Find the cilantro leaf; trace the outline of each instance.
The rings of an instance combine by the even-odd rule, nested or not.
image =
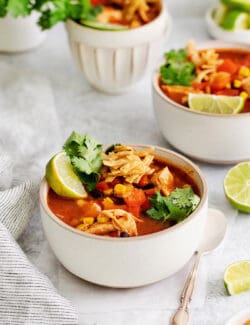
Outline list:
[[[198,205],[200,201],[199,196],[194,193],[191,187],[185,188],[177,188],[171,192],[169,196],[165,197],[160,194],[160,192],[157,192],[150,198],[151,208],[146,211],[148,215],[152,218],[156,220],[165,222],[166,220],[172,221],[179,222],[185,219],[189,215],[193,212]]]
[[[30,14],[32,9],[31,1],[29,0],[8,0],[7,11],[14,17],[22,16],[26,16]]]
[[[63,148],[69,157],[75,172],[79,177],[82,182],[86,185],[88,191],[94,190],[97,183],[100,177],[99,172],[102,166],[102,159],[101,155],[102,151],[102,145],[98,143],[91,137],[85,134],[81,134],[73,132],[64,144]]]
[[[5,17],[7,13],[7,8],[8,0],[0,0],[0,17]]]
[[[81,22],[80,21],[85,19],[89,20],[93,20],[97,17],[95,16],[103,9],[99,6],[92,6],[89,0],[38,0],[34,8],[41,14],[38,23],[42,30],[49,29],[57,23],[61,21],[67,21],[65,20],[70,19]]]
[[[188,60],[186,51],[183,49],[177,50],[179,51],[172,50],[166,53],[165,52],[166,64],[160,67],[161,80],[164,84],[171,85],[175,85],[190,86],[192,81],[195,77],[195,64]]]

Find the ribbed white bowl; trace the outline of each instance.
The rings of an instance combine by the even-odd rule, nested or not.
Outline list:
[[[41,31],[37,25],[38,15],[37,13],[33,13],[27,17],[22,17],[14,18],[10,16],[5,17],[0,19],[0,52],[21,52],[32,49],[40,44],[46,37],[46,33]]]
[[[150,23],[138,28],[124,31],[105,31],[93,29],[82,26],[69,19],[66,24],[69,40],[74,59],[90,84],[99,90],[110,93],[117,93],[125,91],[142,78],[149,68],[159,56],[161,43],[169,30],[170,26],[170,17],[164,8],[159,16]]]

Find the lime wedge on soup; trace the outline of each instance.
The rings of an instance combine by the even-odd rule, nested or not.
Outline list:
[[[75,173],[71,164],[70,160],[67,156],[65,152],[60,152],[53,157],[47,164],[46,169],[46,178],[50,186],[58,195],[69,198],[82,198],[87,197],[87,193],[83,185],[78,177]]]
[[[227,30],[231,30],[231,31],[244,29],[248,29],[249,27],[249,14],[246,13],[238,10],[232,10],[227,13],[226,14],[221,24],[221,27]]]
[[[224,180],[224,188],[225,194],[230,203],[237,209],[241,211],[246,213],[250,213],[250,161],[244,162],[238,164],[229,170]]]
[[[239,293],[250,290],[250,261],[240,261],[233,264],[229,265],[226,269],[224,273],[224,283],[227,290],[230,295],[238,294]]]
[[[207,94],[201,94],[189,93],[188,98],[188,104],[190,108],[196,111],[217,114],[235,114],[240,112],[244,107],[244,105],[245,101],[243,97],[239,96],[222,96]]]

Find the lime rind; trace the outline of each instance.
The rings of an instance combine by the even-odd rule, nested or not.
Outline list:
[[[222,3],[232,9],[241,10],[250,13],[250,0],[221,0],[221,4]]]
[[[84,26],[89,27],[95,29],[106,31],[121,31],[128,30],[129,28],[128,26],[119,24],[103,23],[97,21],[87,20],[82,20],[81,22]]]
[[[68,157],[66,156],[65,152],[60,152],[51,158],[51,160],[47,163],[46,170],[46,178],[50,187],[52,188],[54,192],[63,197],[70,198],[83,198],[87,196],[87,193],[83,185],[78,177],[74,172],[73,168]]]
[[[215,22],[219,25],[224,21],[224,18],[228,10],[228,7],[225,5],[221,3],[219,3],[217,7],[214,9],[213,14],[213,18]]]

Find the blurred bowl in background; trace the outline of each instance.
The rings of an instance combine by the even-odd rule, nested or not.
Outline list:
[[[66,27],[70,45],[74,59],[86,78],[92,86],[101,91],[109,93],[121,93],[127,90],[137,82],[141,80],[150,67],[152,67],[159,55],[161,47],[162,41],[166,38],[171,26],[171,19],[165,7],[163,7],[158,17],[149,23],[137,28],[120,31],[107,31],[94,29],[83,26],[71,20],[66,21]]]
[[[208,31],[211,36],[216,39],[232,42],[238,42],[243,43],[250,44],[250,29],[246,30],[241,30],[229,31],[224,29],[217,24],[213,18],[213,13],[216,7],[212,7],[207,10],[205,18]]]

